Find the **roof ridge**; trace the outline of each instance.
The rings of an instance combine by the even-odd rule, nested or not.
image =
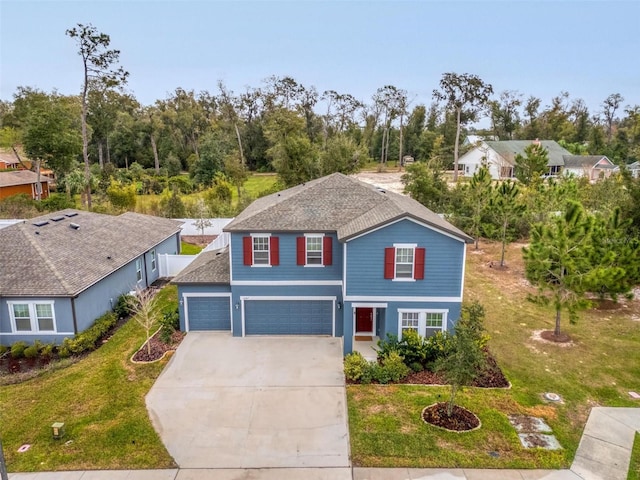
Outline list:
[[[30,236],[26,230],[26,223],[16,225],[27,240],[34,248],[37,251],[41,258],[56,278],[69,294],[75,293],[74,292],[70,285],[65,281],[63,277],[50,260],[40,245],[38,245],[34,238]]]

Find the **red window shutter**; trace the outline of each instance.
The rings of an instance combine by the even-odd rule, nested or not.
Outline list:
[[[389,247],[385,249],[384,274],[384,279],[393,279],[395,275],[395,248]]]
[[[305,265],[306,263],[306,238],[304,237],[297,237],[296,241],[297,249],[297,265]]]
[[[244,265],[248,265],[248,266],[252,265],[252,260],[253,244],[252,237],[243,237],[243,249]]]
[[[272,237],[274,236],[270,237],[270,265],[275,266],[279,265],[279,237]]]
[[[323,239],[323,265],[327,266],[332,265],[332,238],[326,235]]]
[[[424,279],[425,259],[425,252],[426,254],[425,248],[415,248],[415,254],[414,252],[415,257],[414,262],[414,279],[419,280]]]

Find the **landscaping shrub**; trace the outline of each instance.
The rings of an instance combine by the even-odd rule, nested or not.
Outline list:
[[[446,332],[439,331],[425,341],[425,350],[426,348],[424,366],[430,366],[439,359],[448,355],[452,350],[454,348],[452,335],[445,331]]]
[[[65,338],[63,342],[62,348],[66,349],[71,353],[78,354],[95,349],[98,340],[102,337],[115,325],[117,320],[115,314],[112,312],[108,312],[97,319],[91,327],[77,335],[72,339]]]
[[[369,362],[362,356],[360,352],[354,352],[346,355],[344,362],[344,371],[346,379],[350,381],[360,381],[363,375],[369,368]]]
[[[0,357],[7,353],[10,349],[9,347],[4,345],[0,345]]]
[[[52,357],[54,350],[54,345],[52,344],[45,344],[40,351],[40,355],[44,358],[48,358]]]
[[[382,339],[378,340],[377,345],[377,356],[379,360],[380,360],[392,352],[400,353],[400,343],[398,338],[396,334],[387,333],[386,339]]]
[[[27,347],[28,346],[26,342],[22,341],[19,341],[14,343],[11,347],[11,357],[15,359],[24,357],[24,352]]]
[[[36,340],[33,344],[24,349],[24,350],[23,354],[25,358],[35,358],[39,355],[42,344],[40,341]]]
[[[414,363],[419,363],[425,366],[427,349],[426,344],[426,339],[418,334],[415,330],[408,330],[403,333],[402,340],[398,343],[399,348],[398,352],[402,357],[407,365]]]
[[[179,329],[179,312],[177,308],[175,309],[164,313],[162,317],[159,321],[160,327],[160,340],[165,343],[169,343],[171,339],[172,334]]]
[[[410,373],[411,369],[405,364],[405,360],[397,352],[392,352],[382,360],[382,368],[383,372],[381,373],[387,381],[398,382],[405,378]],[[382,381],[379,383],[387,383]]]
[[[117,318],[123,318],[131,314],[131,307],[130,309],[131,301],[131,295],[127,294],[123,294],[118,297],[115,307],[114,306],[113,310]]]

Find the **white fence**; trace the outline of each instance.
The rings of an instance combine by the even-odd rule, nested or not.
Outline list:
[[[159,261],[159,271],[160,277],[174,277],[191,263],[198,255],[182,255],[160,254],[158,255]]]
[[[184,235],[221,235],[224,227],[234,219],[232,218],[214,218],[206,219],[212,224],[204,228],[204,232],[195,225],[198,219],[182,218],[177,220],[184,222],[181,234]]]

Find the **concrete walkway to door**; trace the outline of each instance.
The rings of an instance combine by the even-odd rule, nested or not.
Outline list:
[[[349,467],[349,445],[345,387],[342,369],[342,347],[340,339],[324,337],[233,337],[226,333],[190,332],[148,394],[146,400],[153,423],[170,453],[181,468],[194,469],[294,468],[299,467]]]

